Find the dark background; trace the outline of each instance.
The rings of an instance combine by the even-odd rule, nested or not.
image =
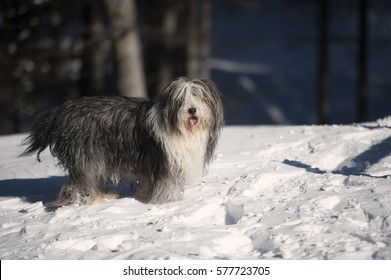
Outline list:
[[[41,111],[60,104],[67,100],[87,95],[114,95],[153,97],[168,83],[178,76],[207,77],[215,81],[222,93],[227,125],[347,123],[375,120],[391,115],[391,0],[247,0],[243,1],[235,0],[97,0],[0,0],[0,134],[18,133],[28,130],[35,115]]]

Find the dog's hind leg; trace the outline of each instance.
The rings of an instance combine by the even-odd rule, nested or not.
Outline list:
[[[84,174],[76,176],[74,174],[70,173],[69,177],[66,183],[62,187],[58,196],[56,200],[50,204],[50,207],[57,208],[66,205],[70,205],[77,204],[81,205],[93,203],[96,199],[102,195],[102,189],[103,179],[94,177],[84,175]]]

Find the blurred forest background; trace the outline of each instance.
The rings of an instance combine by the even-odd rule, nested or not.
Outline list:
[[[146,0],[0,0],[0,134],[18,133],[28,130],[35,115],[45,109],[62,104],[66,100],[88,95],[119,95],[151,98],[176,77],[204,77],[213,79],[222,92],[227,125],[346,123],[371,120],[391,115],[391,1],[383,0]]]

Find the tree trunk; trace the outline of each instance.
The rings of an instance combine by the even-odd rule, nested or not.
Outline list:
[[[105,82],[107,51],[103,45],[104,26],[102,12],[103,14],[102,8],[99,1],[93,4],[89,3],[85,3],[83,7],[83,21],[84,25],[83,34],[84,49],[82,58],[83,64],[80,81],[81,93],[82,96],[86,96],[101,95],[105,93]]]
[[[198,77],[209,78],[210,74],[208,61],[209,59],[211,47],[210,48],[211,25],[211,5],[209,0],[190,0],[190,7],[189,26],[187,50],[188,57],[187,62],[187,74],[189,78],[196,78]]]
[[[367,18],[368,0],[359,0],[359,15],[358,19],[359,23],[358,49],[357,76],[357,122],[363,122],[367,121],[367,97],[368,93],[367,76],[367,49],[368,35]]]
[[[149,0],[144,2],[140,1],[146,11],[142,21],[145,23],[145,37],[147,54],[148,92],[153,96],[159,94],[162,89],[174,79],[180,76],[186,76],[190,78],[196,78],[200,77],[209,78],[210,75],[208,62],[210,53],[211,15],[211,5],[210,0]]]
[[[123,96],[134,97],[141,97],[146,98],[147,96],[145,84],[145,77],[144,73],[142,51],[137,21],[137,14],[135,0],[104,0],[108,11],[108,15],[111,33],[113,40],[117,69],[117,86],[119,94]]]
[[[329,24],[330,20],[329,11],[329,0],[318,0],[319,8],[319,30],[318,53],[318,116],[320,124],[326,124],[330,123],[331,118],[330,113],[330,99],[329,92],[330,88],[329,83],[329,57],[328,48],[330,39],[329,38]]]
[[[184,1],[158,0],[151,0],[142,2],[145,12],[143,19],[145,28],[146,53],[148,84],[148,91],[151,97],[159,94],[164,87],[174,79],[180,76],[186,76],[186,60],[187,62],[186,50],[188,26],[188,0]]]

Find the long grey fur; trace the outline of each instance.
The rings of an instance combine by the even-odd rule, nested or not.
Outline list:
[[[106,195],[108,191],[105,187],[105,181],[115,179],[130,182],[137,182],[136,199],[146,203],[163,203],[182,199],[185,184],[191,183],[205,169],[212,158],[223,123],[223,109],[219,91],[213,82],[205,79],[194,79],[178,78],[166,87],[161,94],[152,100],[118,97],[86,97],[71,101],[38,115],[30,134],[23,143],[29,146],[21,156],[26,156],[36,153],[39,161],[41,152],[49,147],[52,155],[58,159],[59,163],[69,174],[68,180],[63,186],[56,200],[52,203],[51,207],[76,204],[89,204]]]

